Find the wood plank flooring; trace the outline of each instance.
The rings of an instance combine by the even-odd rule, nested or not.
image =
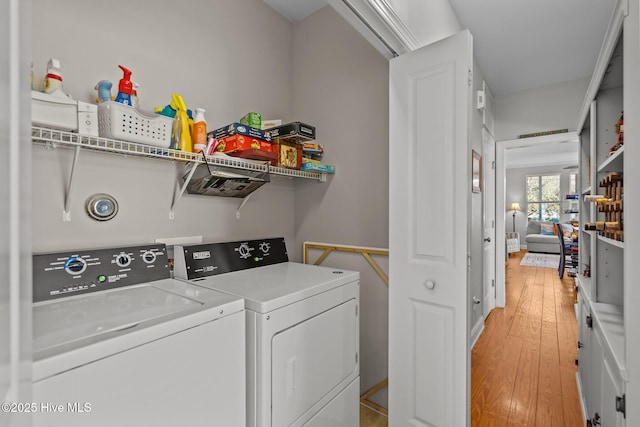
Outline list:
[[[585,423],[582,418],[575,376],[577,369],[575,362],[577,355],[577,324],[574,308],[576,297],[573,278],[558,279],[557,269],[519,266],[525,251],[510,255],[506,273],[506,307],[494,309],[485,322],[485,328],[472,352],[472,390],[471,415],[472,427],[533,426],[583,427]],[[387,427],[387,418],[361,406],[361,427]]]
[[[360,427],[388,427],[388,420],[386,416],[364,405],[360,405]]]
[[[506,273],[506,307],[494,309],[485,321],[485,328],[472,352],[472,389],[471,418],[473,427],[542,426],[581,427],[585,425],[582,416],[576,383],[577,325],[574,308],[576,297],[573,278],[558,279],[557,269],[519,266],[525,251],[510,255]]]

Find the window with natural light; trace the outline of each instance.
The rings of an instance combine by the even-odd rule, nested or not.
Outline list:
[[[526,188],[527,194],[527,210],[528,218],[541,221],[559,221],[560,217],[560,175],[537,175],[527,176]]]

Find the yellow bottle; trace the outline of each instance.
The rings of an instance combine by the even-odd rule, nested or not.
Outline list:
[[[193,147],[186,105],[183,99],[180,95],[174,94],[172,96],[173,101],[171,105],[176,111],[174,127],[176,140],[178,140],[177,149],[184,151],[191,152],[193,151]]]

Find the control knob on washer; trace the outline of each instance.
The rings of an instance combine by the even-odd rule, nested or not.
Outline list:
[[[76,256],[72,256],[64,263],[64,268],[66,272],[72,275],[77,275],[82,274],[86,270],[87,266],[86,261],[82,258]]]
[[[148,264],[151,264],[155,262],[157,257],[155,253],[152,251],[150,250],[143,252],[142,257],[143,261]]]
[[[131,256],[123,252],[120,253],[120,254],[116,256],[115,262],[119,267],[123,268],[129,266],[131,262]]]
[[[266,254],[269,252],[270,248],[270,243],[268,242],[262,242],[261,244],[260,242],[259,249],[264,253],[262,254]]]
[[[249,258],[251,255],[251,249],[248,244],[244,243],[242,243],[237,249],[239,253],[241,258],[244,259]]]

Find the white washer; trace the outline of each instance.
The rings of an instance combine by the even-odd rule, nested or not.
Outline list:
[[[34,255],[33,366],[33,425],[50,427],[63,426],[115,426],[244,426],[246,422],[245,355],[245,326],[244,303],[241,298],[195,286],[170,278],[165,245],[146,246]]]
[[[254,427],[315,426],[342,426],[357,427],[359,423],[359,273],[350,271],[289,262],[284,238],[175,247],[175,275],[200,286],[245,298],[247,328],[247,426]]]

